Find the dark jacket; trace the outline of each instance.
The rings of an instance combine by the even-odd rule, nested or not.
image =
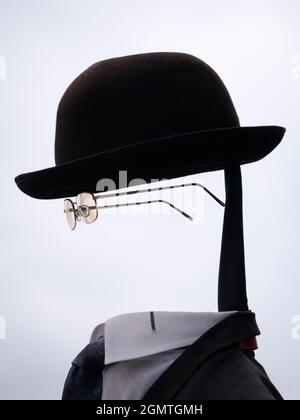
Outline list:
[[[281,396],[268,377],[264,369],[256,360],[253,350],[242,350],[240,343],[260,333],[256,323],[254,313],[246,311],[235,313],[226,318],[209,330],[184,351],[175,361],[158,379],[144,395],[143,400],[282,400]],[[87,346],[74,360],[66,380],[62,399],[69,400],[101,400],[102,392],[102,372],[104,365],[104,337],[102,336]]]

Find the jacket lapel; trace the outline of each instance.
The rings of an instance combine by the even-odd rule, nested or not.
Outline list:
[[[169,400],[174,399],[177,393],[190,378],[199,367],[213,353],[224,347],[237,343],[253,336],[259,335],[260,333],[255,320],[255,314],[251,312],[246,311],[244,312],[237,312],[225,318],[209,330],[184,351],[175,361],[157,380],[144,395],[143,400]]]

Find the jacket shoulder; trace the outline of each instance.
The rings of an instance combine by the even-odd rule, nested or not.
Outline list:
[[[90,343],[76,356],[68,373],[64,386],[62,398],[64,400],[100,400],[102,395],[102,373],[104,366],[104,338],[103,336]]]

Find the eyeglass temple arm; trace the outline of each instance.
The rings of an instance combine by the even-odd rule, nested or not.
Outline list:
[[[193,219],[192,217],[185,212],[180,209],[171,203],[167,201],[160,199],[155,200],[145,201],[130,203],[115,204],[109,205],[100,206],[94,207],[98,209],[114,208],[131,206],[135,205],[139,205],[157,203],[163,203],[168,205],[181,214],[187,218],[192,221]]]
[[[147,192],[160,191],[170,189],[180,188],[184,187],[197,186],[201,188],[206,192],[219,204],[224,207],[225,207],[225,203],[222,201],[217,197],[203,185],[199,183],[185,183],[187,184],[183,184],[171,186],[152,188],[138,190],[134,190],[126,192],[105,194],[100,194],[95,196],[96,200],[98,198],[105,198],[112,197],[129,195],[134,194]]]
[[[103,209],[110,208],[125,207],[135,205],[149,204],[156,203],[164,203],[168,205],[187,218],[192,221],[193,219],[192,217],[171,203],[164,200],[159,199],[157,200],[153,200],[140,202],[128,203],[116,204],[101,206],[89,206],[90,209]],[[80,208],[78,209],[66,209],[65,208],[64,213],[74,212],[76,213],[80,212]]]

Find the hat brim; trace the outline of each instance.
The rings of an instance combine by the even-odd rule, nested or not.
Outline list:
[[[149,182],[165,178],[170,179],[205,172],[220,170],[233,163],[246,164],[262,159],[272,151],[280,142],[285,132],[285,128],[277,126],[260,126],[256,127],[238,127],[200,131],[153,139],[112,150],[91,155],[59,165],[41,170],[22,174],[15,178],[16,183],[20,190],[31,197],[39,199],[55,199],[75,196],[82,191],[96,193],[98,181],[105,178],[114,181],[116,189],[120,188],[119,183],[119,171],[127,171],[128,182],[136,178]]]

